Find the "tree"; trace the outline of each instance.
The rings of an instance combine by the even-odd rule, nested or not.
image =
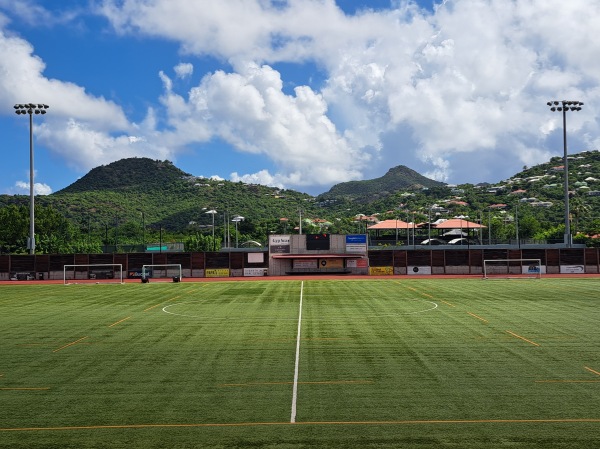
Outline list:
[[[212,235],[205,235],[200,233],[196,233],[187,237],[184,243],[186,251],[190,251],[207,252],[215,250],[219,250],[221,247],[221,239],[216,236],[213,243]]]
[[[0,252],[7,253],[25,253],[27,250],[27,242],[29,222],[29,212],[27,206],[21,206],[11,205],[0,209]]]

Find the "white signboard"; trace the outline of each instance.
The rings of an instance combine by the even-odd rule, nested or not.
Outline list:
[[[408,266],[407,269],[407,275],[431,275],[431,267],[429,266]]]
[[[244,268],[244,276],[247,277],[252,277],[265,276],[267,271],[267,268]]]
[[[367,253],[367,235],[346,235],[346,252],[351,253]]]
[[[585,269],[583,265],[561,265],[560,268],[560,273],[563,274],[572,274],[585,273]]]
[[[314,268],[314,269],[318,268],[318,260],[316,259],[294,259],[293,262],[293,268]]]

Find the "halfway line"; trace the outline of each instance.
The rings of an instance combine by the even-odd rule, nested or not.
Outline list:
[[[302,311],[303,295],[303,280],[301,283],[300,297],[299,314],[297,332],[297,339],[295,359],[295,365],[293,387],[293,393],[291,411],[291,416],[290,423],[296,423],[297,399],[298,382],[299,374],[299,356],[300,352],[301,332]]]

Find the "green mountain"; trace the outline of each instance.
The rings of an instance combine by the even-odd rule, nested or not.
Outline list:
[[[198,177],[182,171],[170,162],[141,158],[128,158],[94,169],[71,185],[50,195],[36,197],[36,206],[54,211],[70,223],[72,236],[53,218],[54,227],[44,223],[43,213],[36,216],[36,233],[46,229],[46,239],[54,239],[60,233],[63,244],[77,237],[80,242],[99,240],[105,244],[145,241],[144,235],[155,240],[164,229],[175,240],[200,233],[205,236],[213,229],[222,236],[225,225],[233,226],[231,221],[236,214],[246,218],[236,224],[243,239],[264,241],[267,234],[273,232],[291,232],[301,219],[320,219],[313,229],[326,229],[332,233],[365,232],[353,218],[358,214],[370,215],[377,214],[380,219],[393,218],[422,221],[432,218],[447,218],[460,215],[486,223],[492,222],[494,237],[512,238],[516,233],[515,218],[519,221],[520,238],[561,238],[564,222],[564,200],[562,158],[556,157],[544,163],[530,167],[501,182],[452,186],[429,179],[404,166],[393,167],[383,176],[375,179],[340,183],[317,197],[291,190]],[[600,232],[600,151],[586,151],[569,157],[570,201],[573,233],[579,232],[591,235]],[[0,195],[0,225],[5,221],[19,237],[20,248],[26,240],[29,199],[27,195]],[[15,239],[0,227],[0,253],[3,239],[7,248]],[[310,232],[310,223],[302,223],[306,232]],[[18,214],[7,206],[20,206]],[[209,210],[217,210],[217,215],[207,214]]]
[[[144,158],[130,158],[94,168],[87,174],[69,186],[55,193],[57,195],[79,193],[94,191],[117,191],[121,190],[136,191],[140,193],[154,190],[158,186],[176,184],[181,180],[191,177],[168,161],[161,161]]]
[[[425,177],[413,170],[405,166],[401,165],[391,169],[382,177],[370,180],[354,181],[346,182],[335,185],[327,192],[319,196],[320,199],[330,199],[334,198],[369,203],[377,199],[388,196],[398,191],[409,190],[419,190],[425,188],[441,187],[446,184]]]
[[[213,217],[205,212],[213,209],[232,217],[239,215],[256,222],[279,221],[280,217],[297,216],[299,208],[311,212],[314,207],[312,196],[294,191],[192,176],[176,167],[169,161],[161,161],[144,158],[128,158],[95,168],[71,185],[50,195],[36,197],[36,205],[53,207],[70,220],[77,223],[92,222],[113,226],[117,223],[134,222],[139,223],[144,220],[146,226],[174,231],[186,230],[191,224],[207,225]],[[0,208],[3,204],[29,205],[29,196],[16,196],[0,195]]]

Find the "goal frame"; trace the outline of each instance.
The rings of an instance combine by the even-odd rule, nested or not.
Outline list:
[[[183,278],[182,273],[182,264],[143,264],[142,269],[141,276],[142,282],[148,282],[149,279],[155,279],[159,280],[163,279],[165,280],[170,278],[175,282],[179,282]],[[154,267],[163,267],[158,269],[165,271],[165,276],[156,278],[153,277],[154,273]],[[168,274],[169,267],[174,267],[178,270],[178,274],[174,276]],[[151,276],[147,275],[147,268],[151,268],[153,272]],[[175,276],[178,279],[175,281]]]
[[[123,284],[123,264],[67,264],[63,266],[63,281],[64,285],[77,284],[97,284],[116,283]],[[118,276],[113,276],[113,278],[105,278],[100,281],[95,277],[90,277],[92,273],[91,272],[93,268],[104,268],[110,268],[110,270],[100,270],[103,271],[112,271],[114,273],[118,270]],[[78,279],[76,275],[77,272],[87,273],[87,278]],[[67,279],[67,272],[73,273],[72,279]],[[81,267],[87,267],[87,270],[76,270]]]
[[[541,279],[542,273],[542,266],[541,259],[527,258],[515,258],[511,259],[483,259],[483,280],[492,279]],[[505,272],[499,273],[490,273],[487,262],[504,263]],[[522,268],[527,265],[531,266],[533,263],[537,264],[538,269],[536,271],[524,273]],[[511,273],[510,268],[519,266],[519,273]],[[513,264],[518,263],[518,266]]]

